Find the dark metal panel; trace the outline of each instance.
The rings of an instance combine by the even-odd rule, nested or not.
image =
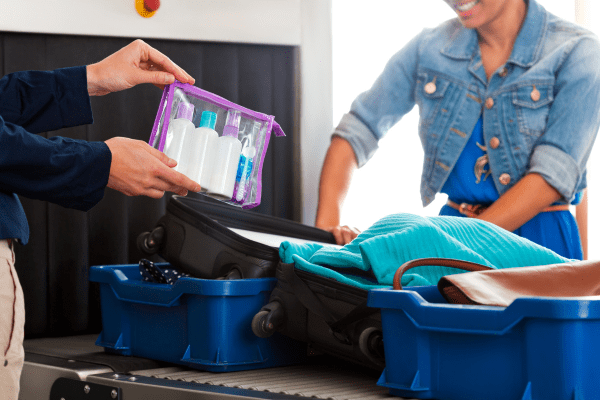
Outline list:
[[[297,61],[296,55],[297,49],[292,47],[283,47],[274,53],[272,60],[272,113],[286,134],[285,138],[273,138],[270,153],[274,164],[270,169],[278,172],[273,174],[271,178],[273,187],[272,194],[273,208],[272,213],[285,218],[300,220],[300,212],[301,208],[299,192],[300,188],[299,183],[300,172],[299,163],[299,152],[296,159],[294,151],[294,143],[299,143],[299,139],[294,135],[300,132],[295,129],[296,116],[300,113],[298,108],[295,83],[295,69]]]
[[[273,89],[272,70],[271,71],[273,53],[270,49],[253,46],[247,46],[239,48],[239,104],[245,107],[268,114],[272,114],[272,93]],[[262,173],[262,193],[261,204],[252,211],[273,215],[273,196],[269,195],[274,192],[273,177],[273,155],[272,146],[273,138],[272,136],[265,158]]]
[[[46,44],[45,35],[8,33],[2,33],[4,40],[4,73],[7,74],[24,70],[45,70],[46,60]]]
[[[104,400],[113,399],[118,400],[122,399],[121,394],[121,389],[117,387],[88,382],[85,382],[61,377],[56,380],[52,386],[50,394],[50,400],[58,400],[84,398],[87,400]]]
[[[239,71],[240,67],[238,54],[239,50],[237,46],[210,43],[203,46],[204,57],[202,67],[202,80],[196,81],[196,85],[236,103],[239,103]]]

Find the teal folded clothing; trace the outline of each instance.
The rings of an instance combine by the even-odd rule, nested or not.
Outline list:
[[[496,269],[558,263],[570,261],[552,251],[490,223],[476,219],[446,216],[424,217],[411,214],[401,213],[385,217],[360,234],[350,243],[340,248],[331,246],[316,244],[294,244],[284,241],[280,247],[280,257],[285,262],[295,262],[297,268],[335,279],[341,282],[367,289],[380,286],[391,286],[395,271],[404,263],[411,260],[430,257],[451,258],[478,263]],[[402,286],[415,286],[436,285],[442,276],[465,272],[453,268],[437,266],[428,266],[411,269],[402,277]]]

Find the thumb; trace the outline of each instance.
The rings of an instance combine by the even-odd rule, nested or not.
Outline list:
[[[153,156],[157,158],[164,164],[170,168],[172,168],[176,166],[177,165],[177,161],[168,157],[167,155],[160,151],[154,148],[149,145],[147,145],[147,151]]]

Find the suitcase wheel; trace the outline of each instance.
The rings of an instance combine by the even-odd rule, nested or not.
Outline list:
[[[384,365],[383,334],[381,328],[369,327],[361,332],[358,342],[360,350],[366,357],[377,365]]]
[[[164,236],[165,230],[163,226],[158,226],[150,232],[144,232],[139,235],[137,239],[137,245],[138,249],[147,255],[151,255],[156,254],[160,247],[161,247]]]
[[[252,330],[255,335],[262,338],[270,337],[272,335],[282,327],[285,315],[280,303],[275,301],[268,304],[261,309],[254,317],[251,324]]]

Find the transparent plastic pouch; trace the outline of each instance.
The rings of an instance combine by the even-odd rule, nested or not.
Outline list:
[[[194,86],[177,82],[165,87],[149,142],[151,146],[163,152],[178,162],[176,169],[201,185],[203,194],[243,208],[252,208],[260,205],[262,186],[262,168],[272,131],[277,136],[285,136],[280,126],[274,121],[274,117],[248,109],[207,91]]]

